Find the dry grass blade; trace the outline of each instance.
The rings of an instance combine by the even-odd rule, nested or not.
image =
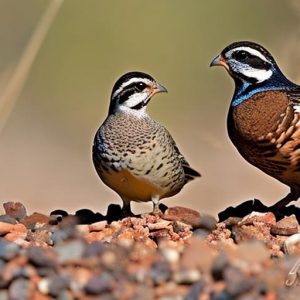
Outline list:
[[[3,128],[13,109],[20,94],[22,90],[34,61],[43,42],[64,0],[51,0],[51,1],[44,14],[39,22],[28,43],[14,71],[12,76],[7,85],[0,96],[0,133]]]

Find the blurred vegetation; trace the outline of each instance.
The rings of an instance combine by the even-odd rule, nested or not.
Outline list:
[[[33,210],[48,211],[60,207],[72,211],[83,206],[102,211],[111,202],[119,203],[118,196],[101,183],[94,171],[91,161],[91,146],[95,131],[106,116],[112,87],[119,76],[130,70],[139,70],[147,72],[168,88],[169,94],[156,97],[149,106],[149,113],[169,129],[189,162],[203,174],[202,178],[190,184],[178,195],[166,201],[167,205],[181,204],[214,213],[231,204],[255,197],[271,202],[281,197],[285,191],[285,187],[244,162],[229,141],[226,131],[226,117],[228,105],[233,92],[233,84],[223,69],[209,70],[209,63],[227,44],[237,40],[251,40],[261,43],[271,51],[287,76],[296,80],[300,73],[295,66],[300,62],[299,41],[299,11],[297,1],[285,1],[259,0],[245,1],[233,0],[191,1],[169,0],[162,1],[120,0],[109,1],[85,0],[66,0],[52,26],[34,64],[22,94],[4,129],[0,134],[0,200],[20,200]],[[48,5],[50,0],[0,0],[0,89],[4,89],[29,39]]]

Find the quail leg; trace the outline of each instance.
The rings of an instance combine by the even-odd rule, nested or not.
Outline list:
[[[153,205],[153,212],[151,212],[155,215],[159,215],[162,214],[162,213],[159,207],[159,200],[161,200],[157,197],[153,197],[152,199]]]

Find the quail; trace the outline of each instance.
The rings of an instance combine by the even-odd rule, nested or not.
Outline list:
[[[276,212],[294,200],[298,200],[300,193],[300,86],[287,79],[278,66],[271,54],[264,47],[252,42],[242,41],[230,44],[211,62],[211,66],[223,65],[235,82],[235,89],[228,113],[227,126],[229,137],[242,156],[251,164],[290,187],[290,193],[270,208]]]
[[[123,202],[123,215],[131,215],[130,201],[142,202],[153,201],[153,213],[159,213],[159,200],[177,194],[186,183],[201,175],[191,167],[179,151],[171,135],[165,128],[150,117],[146,110],[152,96],[158,93],[167,92],[166,88],[161,85],[148,74],[140,72],[129,72],[120,77],[115,84],[112,91],[108,115],[95,136],[93,148],[93,162],[98,175],[105,184],[118,193]]]

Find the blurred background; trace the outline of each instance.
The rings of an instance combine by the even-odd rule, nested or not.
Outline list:
[[[177,195],[164,201],[167,206],[182,205],[215,215],[229,205],[236,205],[248,199],[258,198],[270,205],[288,193],[288,188],[250,165],[239,155],[227,136],[226,121],[227,112],[233,92],[233,82],[223,69],[209,69],[209,63],[227,44],[239,40],[251,40],[262,44],[272,52],[284,73],[291,79],[300,83],[300,6],[297,1],[254,0],[250,1],[233,0],[229,1],[168,0],[162,1],[119,0],[109,1],[87,0],[66,0],[62,4],[33,63],[22,91],[0,132],[0,201],[22,201],[30,212],[37,211],[46,213],[59,208],[72,212],[84,207],[105,213],[108,203],[121,203],[118,196],[101,182],[94,170],[91,159],[91,148],[95,132],[106,116],[112,87],[119,76],[132,69],[147,72],[168,88],[169,93],[155,97],[147,109],[152,117],[169,129],[182,152],[193,167],[201,172],[202,178],[189,184]],[[28,43],[49,5],[51,0],[0,0],[0,94],[4,92]],[[134,205],[134,211],[152,210],[151,203]]]

